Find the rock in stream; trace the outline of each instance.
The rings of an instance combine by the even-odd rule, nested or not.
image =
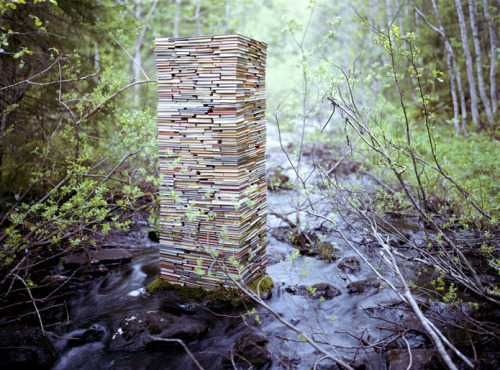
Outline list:
[[[111,332],[111,336],[109,340],[109,351],[137,351],[142,350],[155,341],[151,337],[170,338],[175,338],[187,341],[197,339],[205,335],[208,329],[207,325],[203,322],[198,320],[177,316],[161,311],[148,311],[137,313],[126,317],[117,324]]]

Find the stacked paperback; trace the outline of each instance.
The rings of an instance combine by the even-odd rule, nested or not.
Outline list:
[[[219,286],[235,286],[230,276],[246,284],[265,272],[267,235],[266,171],[265,160],[266,128],[265,112],[266,108],[265,79],[266,44],[238,35],[223,35],[182,38],[157,38],[155,45],[159,95],[158,114],[158,139],[162,184],[160,244],[161,276],[170,282],[187,286],[213,289]]]

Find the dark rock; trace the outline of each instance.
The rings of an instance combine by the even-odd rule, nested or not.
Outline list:
[[[71,268],[77,268],[86,265],[90,262],[90,259],[88,255],[81,253],[73,253],[63,257],[63,263],[66,267]]]
[[[342,294],[338,289],[331,285],[327,283],[318,283],[310,286],[312,287],[309,290],[306,286],[302,285],[292,287],[290,286],[285,288],[285,291],[291,294],[305,296],[309,297],[313,299],[322,299],[329,300]],[[311,294],[312,290],[314,292]]]
[[[51,368],[58,358],[59,354],[49,337],[45,336],[39,328],[29,328],[20,330],[12,328],[0,331],[0,362],[2,369],[47,369]]]
[[[151,230],[151,231],[148,232],[148,237],[151,241],[155,242],[159,242],[159,233],[156,231]]]
[[[356,281],[348,284],[346,288],[347,288],[348,295],[349,294],[362,294],[369,291],[378,290],[381,286],[379,281],[372,279],[368,279],[366,280]]]
[[[268,188],[272,190],[281,189],[287,190],[291,190],[292,188],[289,177],[283,173],[284,169],[280,166],[276,166],[271,168],[267,170]]]
[[[411,349],[412,361],[411,370],[436,370],[445,368],[441,363],[436,349]],[[387,360],[388,370],[395,370],[406,369],[410,362],[410,357],[407,349],[392,349],[387,352]]]
[[[71,334],[72,339],[69,339],[68,346],[73,347],[81,346],[82,345],[91,343],[100,342],[104,339],[105,333],[106,333],[104,328],[98,325],[93,325],[88,329],[83,331],[78,334]]]
[[[196,339],[206,334],[207,330],[207,325],[200,321],[194,319],[181,317],[159,311],[148,311],[134,314],[126,317],[117,325],[113,328],[109,341],[109,351],[135,351],[142,350],[155,341],[150,336],[156,336],[162,338],[175,338],[187,341]]]
[[[103,264],[126,263],[131,262],[132,256],[130,252],[126,250],[117,248],[110,248],[106,249],[102,249],[89,252],[92,260],[96,260]]]
[[[267,369],[271,367],[272,363],[272,356],[267,346],[268,340],[261,335],[250,333],[245,333],[239,337],[233,346],[230,352],[223,360],[223,364],[232,365],[231,357],[240,368],[245,369],[252,367],[258,369]]]
[[[88,252],[74,253],[68,255],[63,258],[63,264],[67,267],[72,269],[77,268],[91,264],[114,264],[127,263],[131,261],[132,257],[131,253],[127,250],[116,248],[108,248],[106,249],[92,250]]]
[[[418,318],[415,314],[410,314],[403,319],[399,325],[402,330],[409,330],[413,332],[422,333],[426,333],[426,331]]]
[[[104,265],[100,263],[98,264],[89,266],[89,267],[86,271],[86,273],[94,277],[96,277],[103,276],[108,274],[110,270]]]
[[[358,259],[354,257],[346,257],[341,260],[337,266],[337,267],[345,273],[353,273],[357,272],[361,270],[360,263]]]

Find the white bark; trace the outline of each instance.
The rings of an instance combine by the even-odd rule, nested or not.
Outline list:
[[[226,0],[225,11],[225,19],[224,30],[224,34],[227,34],[229,26],[230,16],[230,0]]]
[[[490,101],[486,93],[486,87],[485,87],[483,70],[482,55],[479,34],[476,21],[476,7],[473,0],[469,0],[468,3],[469,5],[470,23],[473,36],[476,58],[476,65],[479,94],[483,103],[489,124],[493,124],[493,118]]]
[[[447,38],[443,24],[442,24],[438,9],[435,0],[432,0],[432,5],[438,25],[437,27],[430,23],[428,19],[412,1],[411,2],[414,8],[415,13],[421,16],[422,18],[432,30],[439,34],[444,43],[447,59],[447,66],[450,83],[450,88],[452,96],[454,111],[454,124],[456,135],[460,134],[459,115],[459,107],[457,95],[457,87],[458,86],[458,90],[460,98],[462,111],[462,132],[467,136],[466,125],[467,112],[466,107],[465,98],[462,87],[461,78],[456,65],[456,60],[453,49]],[[455,84],[455,78],[458,85],[456,86]]]
[[[492,114],[496,113],[498,109],[498,103],[496,81],[496,71],[497,53],[498,37],[497,22],[494,22],[491,17],[489,11],[489,7],[488,0],[483,0],[484,11],[485,17],[487,21],[489,26],[490,40],[490,50],[491,54],[490,67],[490,95],[492,106]],[[500,0],[499,2],[499,8],[500,6]]]
[[[402,10],[405,5],[405,3],[404,1],[402,7],[399,2],[399,0],[395,0],[395,5],[397,13],[398,11],[399,27],[401,35],[404,35],[404,25],[403,21],[404,21],[402,14]]]
[[[468,78],[470,94],[472,118],[475,125],[477,126],[479,121],[479,116],[477,104],[477,96],[475,79],[473,69],[473,63],[468,43],[467,27],[463,11],[460,0],[454,0],[457,11],[462,41],[462,45],[464,52],[466,63],[466,69]]]
[[[196,24],[197,32],[198,35],[202,35],[202,31],[200,19],[200,12],[201,0],[198,0],[196,4],[195,13],[195,20]]]
[[[467,119],[467,110],[460,72],[457,67],[456,59],[453,48],[449,42],[443,25],[440,16],[435,0],[432,0],[432,5],[439,28],[439,32],[436,30],[442,37],[445,45],[445,49],[447,53],[447,60],[448,72],[450,76],[450,84],[452,91],[452,97],[454,101],[454,113],[455,127],[457,134],[460,130],[457,130],[458,120],[457,109],[458,103],[456,93],[454,95],[454,81],[456,78],[458,92],[460,99],[460,104],[462,116],[462,131],[464,135],[468,135],[466,127]],[[451,64],[451,69],[448,63],[448,59]]]
[[[183,0],[176,0],[176,6],[174,14],[173,34],[174,39],[179,37],[180,13],[180,8],[182,1]]]
[[[386,25],[387,23],[388,33],[391,26],[393,20],[392,7],[392,1],[390,0],[385,0],[385,5],[387,20]]]

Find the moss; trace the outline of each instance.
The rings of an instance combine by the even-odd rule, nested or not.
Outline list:
[[[148,331],[149,329],[150,334],[155,335],[160,334],[162,330],[161,329],[158,325],[155,325],[153,324],[148,326]]]
[[[158,291],[167,290],[172,290],[171,286],[175,284],[171,284],[167,282],[168,281],[161,279],[159,276],[152,281],[146,289],[148,293],[154,293]]]
[[[266,292],[272,289],[274,285],[274,283],[271,277],[267,275],[265,275],[259,277],[255,279],[246,286],[254,292],[257,293],[257,286],[259,289],[260,293]]]
[[[56,350],[51,340],[44,335],[39,335],[35,340],[35,344],[41,348],[45,353],[50,354],[54,354]]]
[[[201,301],[205,298],[218,303],[230,303],[235,306],[237,306],[241,304],[245,298],[239,289],[220,287],[214,290],[206,290],[199,288],[193,288],[170,283],[158,277],[145,289],[152,294],[159,291],[170,290],[178,291],[182,297],[196,300],[197,301]]]

